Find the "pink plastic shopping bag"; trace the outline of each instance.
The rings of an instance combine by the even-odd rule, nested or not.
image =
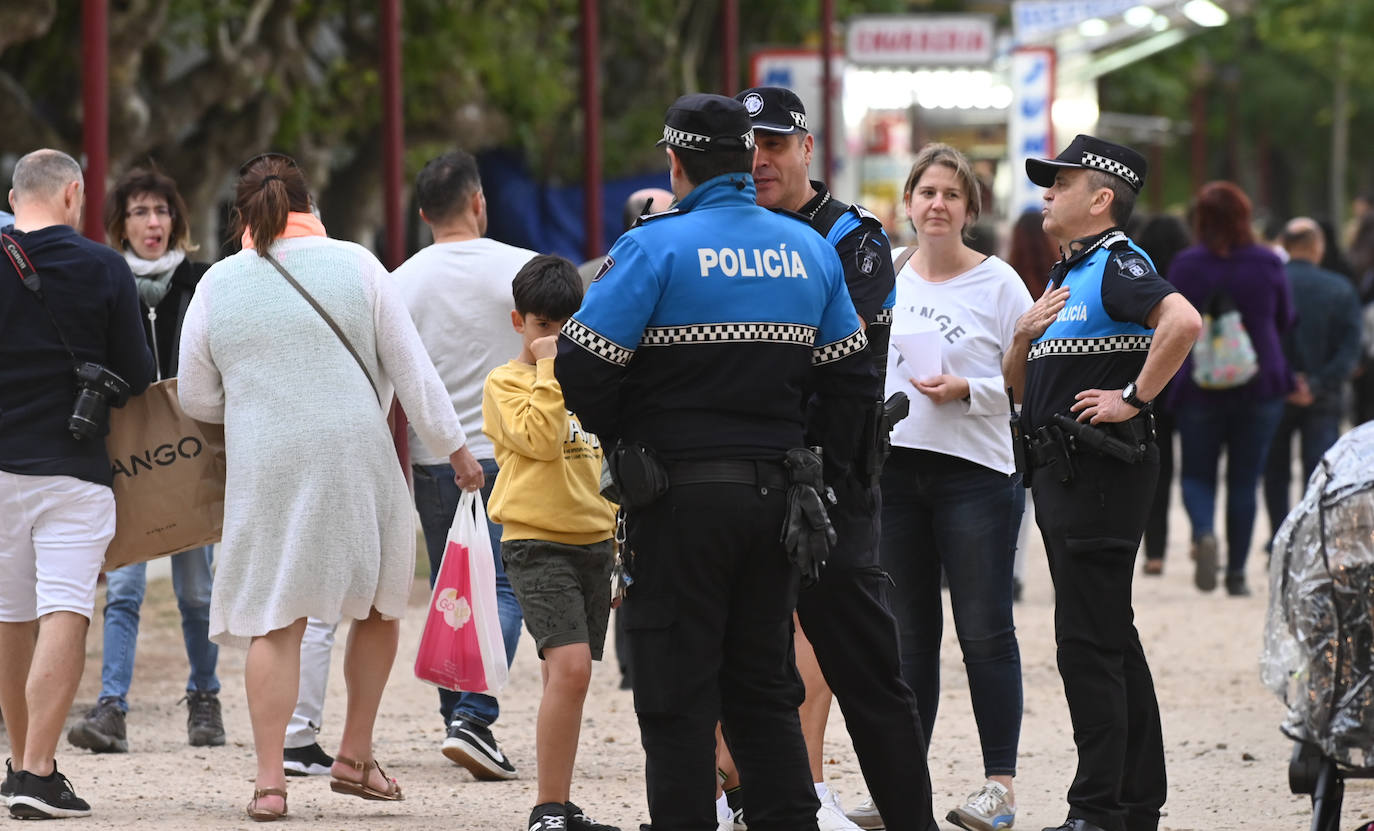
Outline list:
[[[414,669],[416,677],[423,681],[451,690],[471,692],[497,693],[509,679],[497,605],[494,563],[483,506],[478,492],[462,494],[446,544],[445,552],[434,587]]]

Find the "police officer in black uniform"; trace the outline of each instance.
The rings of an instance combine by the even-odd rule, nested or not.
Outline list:
[[[1149,404],[1179,368],[1201,328],[1197,311],[1156,273],[1148,257],[1122,231],[1147,172],[1145,159],[1133,149],[1080,134],[1055,160],[1028,159],[1025,171],[1035,184],[1045,187],[1044,230],[1060,242],[1063,257],[1052,269],[1049,289],[1018,321],[1012,347],[1002,361],[1006,382],[1024,397],[1021,424],[1013,429],[1019,463],[1030,482],[1056,594],[1055,624],[1058,659],[1079,756],[1078,770],[1068,792],[1069,813],[1058,831],[1155,831],[1167,793],[1159,707],[1131,608],[1132,571],[1159,468]]]
[[[645,219],[615,243],[577,314],[564,327],[555,369],[568,405],[613,450],[608,460],[627,513],[625,553],[633,577],[624,604],[632,654],[634,699],[646,756],[648,802],[654,831],[698,831],[715,827],[715,724],[721,722],[743,777],[749,826],[756,831],[815,831],[817,806],[797,714],[804,693],[794,665],[790,622],[801,576],[815,579],[828,542],[820,459],[804,447],[803,390],[814,390],[817,408],[839,426],[862,417],[873,391],[873,364],[834,249],[804,223],[755,205],[753,127],[743,105],[727,97],[697,94],[682,97],[667,111],[664,133],[677,207]],[[828,461],[847,467],[858,450],[850,429],[819,436]]]
[[[934,826],[924,738],[911,691],[901,677],[896,623],[883,598],[885,578],[878,561],[880,491],[877,482],[888,432],[882,421],[882,394],[895,292],[895,275],[889,242],[879,220],[872,213],[834,198],[823,182],[808,179],[807,172],[814,146],[803,103],[793,91],[778,86],[747,89],[736,96],[752,117],[758,149],[754,171],[760,206],[797,213],[836,249],[843,267],[847,289],[864,324],[875,377],[867,417],[850,425],[863,451],[847,469],[827,459],[827,480],[838,495],[831,514],[838,537],[821,580],[799,593],[798,618],[829,686],[837,696],[866,781],[889,831],[926,831]],[[820,430],[823,413],[812,412],[807,428]]]

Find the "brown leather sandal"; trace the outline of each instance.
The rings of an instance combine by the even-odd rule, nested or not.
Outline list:
[[[397,781],[388,777],[375,759],[364,762],[358,761],[336,754],[334,758],[335,762],[344,764],[353,768],[362,774],[361,781],[352,781],[332,776],[330,785],[332,790],[337,793],[356,796],[363,799],[386,801],[401,801],[404,797]],[[376,767],[377,771],[390,785],[386,791],[380,791],[368,786],[368,776],[372,767]]]
[[[253,797],[247,807],[247,815],[255,821],[262,822],[274,821],[286,815],[287,811],[286,806],[287,793],[284,789],[276,788],[259,788],[254,790]],[[283,801],[283,807],[280,812],[258,807],[258,799],[266,796],[280,796]]]

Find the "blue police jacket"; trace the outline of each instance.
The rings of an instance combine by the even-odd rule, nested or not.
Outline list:
[[[575,316],[567,322],[560,337],[556,373],[569,408],[604,441],[642,441],[668,459],[777,459],[782,451],[803,445],[804,393],[848,406],[870,401],[875,371],[863,352],[867,341],[848,293],[837,253],[825,238],[795,218],[756,206],[752,175],[740,173],[716,177],[699,185],[673,209],[645,220],[616,241]],[[826,454],[853,455],[855,440],[838,435]]]

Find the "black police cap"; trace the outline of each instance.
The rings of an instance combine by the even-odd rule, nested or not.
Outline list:
[[[780,87],[757,87],[740,92],[735,98],[743,104],[753,123],[754,128],[780,134],[790,134],[807,131],[807,115],[802,101],[792,90]]]
[[[1027,159],[1025,165],[1027,176],[1036,185],[1047,188],[1053,185],[1057,170],[1067,168],[1096,169],[1116,176],[1126,181],[1137,194],[1143,185],[1148,166],[1145,158],[1134,149],[1079,133],[1067,148],[1054,159]]]
[[[666,144],[679,149],[704,152],[724,150],[750,150],[754,148],[753,126],[743,105],[736,100],[720,95],[698,93],[681,96],[666,110],[663,136],[657,146]]]

